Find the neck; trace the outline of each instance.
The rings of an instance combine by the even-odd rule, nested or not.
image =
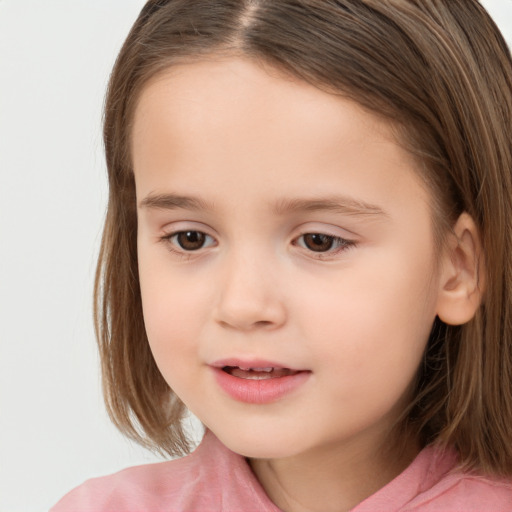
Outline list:
[[[401,473],[412,461],[419,450],[416,442],[409,442],[399,450],[391,450],[382,446],[368,445],[362,447],[352,441],[350,444],[336,443],[313,449],[305,453],[281,459],[253,459],[249,461],[253,471],[271,500],[282,510],[288,512],[339,512],[348,511],[383,487]]]

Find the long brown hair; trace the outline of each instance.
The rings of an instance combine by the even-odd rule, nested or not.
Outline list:
[[[465,210],[473,217],[481,234],[486,271],[485,301],[472,321],[462,326],[449,326],[436,319],[417,380],[414,396],[402,423],[415,430],[423,446],[432,442],[455,447],[464,465],[488,474],[512,475],[512,140],[512,65],[510,53],[498,29],[477,0],[151,0],[144,6],[119,54],[110,80],[105,109],[104,136],[110,188],[109,202],[97,272],[95,291],[95,322],[101,355],[105,401],[111,418],[123,432],[148,447],[172,454],[187,452],[187,442],[179,422],[185,408],[161,376],[151,354],[144,327],[137,266],[135,189],[130,154],[130,135],[134,110],[141,91],[150,78],[178,62],[214,54],[241,55],[272,65],[318,87],[351,98],[369,110],[390,120],[398,129],[402,143],[422,162],[422,176],[432,192],[436,238],[439,243],[456,218]]]

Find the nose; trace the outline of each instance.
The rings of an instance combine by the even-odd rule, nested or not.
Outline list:
[[[272,330],[282,326],[286,321],[286,311],[281,288],[275,277],[276,273],[271,263],[260,258],[256,254],[248,255],[239,254],[226,261],[215,311],[215,320],[224,327],[244,331],[250,331],[258,329]]]

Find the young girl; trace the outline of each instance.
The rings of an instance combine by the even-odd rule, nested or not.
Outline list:
[[[512,63],[502,36],[477,0],[160,0],[147,2],[120,52],[108,89],[104,131],[111,192],[96,285],[96,317],[107,407],[114,422],[124,433],[148,447],[173,455],[185,455],[190,449],[180,423],[186,407],[201,419],[206,433],[198,449],[181,459],[128,469],[114,475],[88,481],[62,499],[53,511],[413,511],[512,511]]]

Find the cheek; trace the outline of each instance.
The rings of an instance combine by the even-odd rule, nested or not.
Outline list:
[[[193,391],[199,384],[200,369],[198,363],[199,342],[201,327],[201,315],[205,312],[200,306],[200,294],[184,293],[175,279],[169,279],[160,274],[153,280],[149,274],[141,274],[141,287],[144,319],[149,345],[155,361],[163,377],[172,390],[186,403],[190,403],[190,393],[194,399]],[[152,269],[150,273],[154,274],[156,270]]]
[[[139,249],[139,272],[144,319],[147,334],[150,346],[158,366],[166,378],[174,372],[174,366],[180,366],[183,357],[194,353],[201,328],[207,315],[209,299],[207,296],[208,288],[187,277],[185,272],[174,272],[167,259],[165,253],[156,255]]]
[[[317,351],[312,355],[342,370],[352,378],[359,380],[359,376],[384,382],[395,372],[412,378],[421,359],[435,316],[435,290],[431,281],[432,262],[428,251],[423,255],[397,249],[358,255],[358,262],[347,271],[341,272],[308,299],[309,308],[304,312],[302,329],[308,332],[308,337],[317,340]]]

